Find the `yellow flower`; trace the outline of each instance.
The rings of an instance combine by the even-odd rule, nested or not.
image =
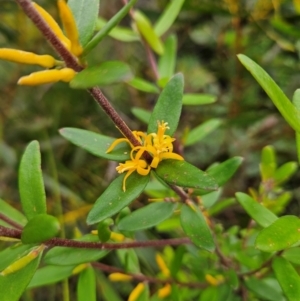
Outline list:
[[[170,284],[166,284],[165,286],[158,290],[158,297],[161,299],[163,299],[171,294],[171,286]]]
[[[136,301],[144,290],[145,290],[145,284],[143,283],[139,283],[133,290],[130,294],[128,300],[129,301]]]
[[[139,142],[141,146],[134,147],[127,138],[120,138],[115,140],[110,146],[107,150],[106,153],[110,152],[119,144],[123,142],[129,143],[129,144],[132,149],[130,156],[131,160],[128,160],[124,163],[120,163],[117,169],[118,173],[122,173],[128,171],[123,181],[123,191],[126,191],[126,186],[125,184],[128,177],[136,170],[140,175],[147,176],[152,168],[157,168],[159,163],[163,160],[166,159],[184,160],[183,157],[173,152],[173,142],[176,139],[169,136],[170,135],[165,135],[165,131],[169,128],[166,122],[158,122],[158,129],[157,133],[151,133],[147,135],[140,131],[134,131],[132,132],[135,137]],[[142,159],[142,157],[144,152],[148,152],[152,158],[150,163],[145,160],[147,159]]]
[[[157,264],[165,277],[169,277],[170,275],[170,271],[167,266],[167,265],[162,256],[158,253],[157,253],[155,257]]]
[[[130,275],[125,274],[116,272],[117,273],[111,273],[109,276],[109,280],[115,282],[120,282],[118,281],[123,282],[123,281],[125,282],[130,281],[132,280],[132,276]]]
[[[0,51],[0,59],[6,60],[19,63],[38,65],[47,68],[60,67],[61,69],[46,70],[32,73],[28,76],[22,77],[17,83],[21,85],[37,85],[62,81],[68,82],[72,80],[76,73],[75,71],[69,68],[62,68],[62,62],[58,61],[50,55],[39,55],[29,52],[13,49],[2,48]],[[79,42],[79,35],[72,12],[64,0],[58,0],[58,6],[60,14],[66,33],[67,38],[63,33],[59,26],[49,13],[37,4],[33,2],[31,3],[64,46],[73,54],[77,57],[82,53],[82,48]]]

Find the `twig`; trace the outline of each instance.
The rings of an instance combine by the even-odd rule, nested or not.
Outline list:
[[[1,213],[0,214],[0,219],[4,221],[8,224],[17,229],[21,230],[22,228],[22,226],[11,219],[5,215]]]

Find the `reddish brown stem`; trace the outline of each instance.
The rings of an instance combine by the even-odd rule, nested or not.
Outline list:
[[[0,219],[2,220],[13,227],[20,230],[22,229],[22,226],[11,219],[5,215],[1,213],[0,214]]]

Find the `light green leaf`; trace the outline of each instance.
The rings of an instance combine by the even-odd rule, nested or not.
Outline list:
[[[201,170],[185,161],[175,160],[170,159],[161,161],[158,166],[155,170],[156,174],[163,180],[169,184],[180,186],[182,187],[199,188],[206,190],[217,190],[218,186],[215,180],[209,174],[202,171]]]
[[[99,65],[90,67],[89,67],[80,72],[71,80],[70,85],[73,88],[85,89],[93,87],[98,85],[100,86],[104,86],[121,82],[128,81],[132,78],[132,74],[130,68],[126,63],[119,61],[107,61]]]
[[[184,144],[187,146],[193,145],[194,144],[200,141],[216,129],[222,124],[222,120],[217,118],[213,118],[201,124],[195,128],[190,131],[187,136]]]
[[[237,56],[241,62],[250,72],[269,96],[273,102],[284,118],[295,131],[300,132],[300,113],[283,92],[274,81],[262,68],[249,58],[246,56],[241,54]]]
[[[142,193],[146,186],[149,180],[149,175],[145,176],[142,176],[135,172],[126,180],[126,191],[124,192],[122,188],[125,174],[120,175],[114,180],[97,200],[93,207],[89,213],[87,219],[87,223],[90,225],[101,221],[117,213],[129,204]]]
[[[166,134],[172,136],[176,130],[179,120],[181,112],[182,106],[183,87],[184,83],[183,79],[183,75],[179,73],[172,77],[163,90],[160,95],[151,115],[149,123],[147,133],[156,133],[158,128],[158,121],[168,122],[169,129],[166,132]]]
[[[293,247],[288,249],[283,252],[282,257],[283,257],[292,263],[298,265],[300,265],[300,247]]]
[[[299,301],[300,291],[300,278],[297,272],[291,264],[285,259],[281,257],[276,257],[273,261],[272,267],[276,277],[284,293],[288,300],[289,301]]]
[[[159,78],[161,79],[165,79],[169,80],[169,78],[173,76],[175,71],[176,58],[177,46],[177,39],[176,35],[173,34],[168,37],[165,42],[164,47],[165,50],[163,54],[159,58],[158,64],[158,68]]]
[[[105,25],[93,38],[86,46],[83,53],[85,55],[99,44],[100,41],[108,34],[127,14],[131,8],[136,2],[138,0],[130,0],[125,6],[108,21]],[[97,17],[98,15],[98,10],[97,12]]]
[[[203,105],[210,104],[216,102],[217,98],[215,95],[207,94],[184,94],[183,97],[183,105]]]
[[[159,93],[159,91],[158,87],[151,83],[141,78],[136,77],[134,78],[128,82],[126,83],[136,89],[144,92],[153,93]]]
[[[281,166],[275,171],[274,176],[275,183],[276,185],[280,185],[284,183],[289,180],[292,176],[297,170],[298,169],[298,165],[297,162],[287,162]]]
[[[137,28],[142,37],[145,39],[148,44],[158,55],[162,55],[164,51],[164,48],[162,42],[155,32],[154,31],[150,21],[141,11],[137,10],[135,10],[133,16],[134,21]]]
[[[98,270],[96,271],[97,275],[97,279],[100,281],[97,281],[97,285],[100,287],[101,295],[105,301],[123,301],[124,299],[119,296],[118,292],[112,284],[111,281],[108,281],[106,276],[105,276]]]
[[[268,179],[273,178],[275,172],[277,167],[276,156],[275,150],[273,146],[267,145],[269,146],[265,146],[262,150],[261,157],[261,162],[259,166],[260,168],[261,175],[263,180],[267,180]]]
[[[25,216],[19,211],[10,205],[6,202],[4,200],[0,199],[0,212],[11,219],[13,221],[17,223],[21,226],[24,226],[27,222],[27,220]],[[7,226],[9,226],[8,224]]]
[[[27,147],[22,157],[19,170],[19,188],[21,201],[23,210],[28,220],[29,220],[38,214],[46,214],[46,199],[43,180],[42,176],[41,163],[41,158],[39,145],[38,141],[32,141]]]
[[[265,207],[246,194],[237,192],[236,195],[237,199],[242,206],[251,217],[253,219],[261,226],[265,228],[269,226],[278,219],[276,215]]]
[[[181,209],[181,214],[180,216],[181,220],[181,224],[184,231],[194,244],[199,247],[211,252],[215,249],[214,241],[211,233],[206,221],[202,213],[199,209],[195,204],[190,204],[190,206],[184,204]]]
[[[161,15],[154,27],[155,32],[158,36],[162,36],[172,25],[180,12],[182,6],[185,0],[171,0],[168,5],[164,11]]]
[[[77,300],[80,301],[96,301],[96,281],[94,269],[90,266],[89,266],[80,273],[77,286]]]
[[[148,124],[151,116],[151,112],[148,111],[137,107],[133,107],[131,110],[132,114],[136,117],[141,121],[145,123],[146,124]]]
[[[128,143],[122,143],[116,146],[110,153],[106,153],[108,148],[117,138],[108,137],[97,133],[85,130],[74,128],[63,128],[58,131],[62,136],[72,143],[82,148],[96,156],[110,160],[121,162],[125,161],[130,159],[130,153],[131,149]]]
[[[300,240],[300,219],[295,216],[287,216],[282,217],[278,219],[268,227],[262,230],[259,234],[256,239],[256,247],[261,250],[267,252],[272,252],[282,250],[290,247],[294,244]]]
[[[34,216],[25,226],[21,235],[21,239],[24,244],[28,244],[41,243],[56,236],[58,233],[60,229],[60,225],[58,219],[53,216],[45,214],[41,214]]]
[[[98,16],[100,0],[68,0],[68,4],[70,7],[74,16],[79,33],[80,41],[84,47],[89,41],[92,38],[95,27],[95,24]]]
[[[157,225],[171,216],[176,208],[178,204],[169,202],[156,202],[151,204],[137,210],[132,213],[121,219],[117,226],[119,230],[124,231],[136,231],[150,228]]]
[[[0,283],[1,301],[19,301],[22,294],[25,290],[30,281],[34,274],[40,262],[41,254],[40,255],[27,264],[26,266],[20,269],[13,273],[3,276],[0,275]]]

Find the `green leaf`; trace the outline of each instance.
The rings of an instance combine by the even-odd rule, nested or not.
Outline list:
[[[142,176],[135,172],[126,180],[126,191],[124,192],[122,188],[125,174],[120,175],[114,180],[97,200],[93,207],[89,213],[87,219],[87,223],[90,225],[101,221],[117,213],[125,207],[141,194],[145,188],[149,180],[149,175],[145,176]]]
[[[300,240],[300,219],[295,216],[287,216],[282,217],[278,219],[268,227],[262,230],[259,234],[256,239],[256,247],[261,250],[267,252],[272,252],[282,250],[290,247],[294,244]]]
[[[24,244],[28,244],[41,243],[54,237],[57,235],[60,229],[60,225],[58,219],[53,216],[45,214],[41,214],[34,216],[25,226],[21,235],[21,239]]]
[[[216,129],[222,124],[222,120],[217,118],[213,118],[203,123],[190,131],[187,136],[184,144],[186,145],[184,146],[189,146],[194,144],[200,141]]]
[[[105,301],[123,301],[124,299],[120,297],[120,296],[114,286],[112,286],[112,282],[107,280],[107,277],[102,274],[98,269],[97,272],[97,281],[98,279],[97,284],[100,287],[101,295]]]
[[[148,124],[151,116],[151,112],[148,111],[137,107],[133,107],[131,110],[132,114],[136,117],[141,121],[145,123],[146,124]]]
[[[0,283],[1,301],[19,301],[22,294],[25,290],[30,281],[34,274],[40,262],[41,254],[40,255],[27,264],[26,266],[12,273],[5,276],[0,276]]]
[[[281,257],[283,257],[292,263],[298,265],[300,265],[300,247],[295,247],[285,250]]]
[[[149,123],[147,133],[156,133],[158,128],[158,121],[168,122],[169,129],[166,132],[166,134],[172,136],[175,132],[177,128],[181,112],[182,106],[183,87],[184,83],[183,79],[183,75],[179,73],[172,77],[165,87],[160,95],[151,115]]]
[[[183,99],[182,101],[183,105],[203,105],[210,104],[216,102],[217,98],[215,95],[207,94],[185,94],[183,95]]]
[[[13,221],[17,223],[21,226],[24,226],[27,222],[27,220],[25,216],[19,211],[10,205],[6,202],[4,200],[0,199],[0,212],[4,215],[8,217]],[[11,227],[10,225],[6,224],[6,226]]]
[[[46,199],[43,180],[42,176],[41,163],[41,156],[38,141],[32,141],[26,148],[21,160],[19,171],[19,188],[21,201],[23,210],[28,220],[29,220],[38,214],[46,214]]]
[[[284,118],[295,131],[300,132],[300,113],[283,92],[274,81],[262,68],[249,58],[241,54],[237,56],[241,62],[250,72],[265,91],[271,99]]]
[[[188,205],[184,204],[181,209],[181,216],[180,214],[182,228],[186,234],[196,246],[197,246],[211,252],[215,249],[214,241],[212,235],[205,219],[201,211],[193,204]]]
[[[122,9],[109,20],[106,24],[93,38],[86,46],[83,53],[85,55],[99,44],[100,41],[124,18],[127,14],[131,8],[136,2],[138,0],[130,0]],[[97,17],[98,15],[98,9],[97,11]],[[73,0],[76,1],[78,0]]]
[[[181,186],[181,187],[200,188],[206,190],[217,190],[218,186],[215,180],[208,173],[201,171],[201,170],[185,161],[175,160],[170,159],[161,161],[158,166],[155,170],[156,174],[163,180],[169,184]]]
[[[63,128],[58,131],[62,136],[72,143],[82,148],[96,156],[110,160],[121,162],[123,162],[130,159],[130,153],[131,149],[128,143],[122,143],[116,146],[112,152],[106,153],[108,147],[118,138],[107,137],[94,132],[89,131],[75,128]]]
[[[171,216],[176,208],[178,204],[169,202],[156,202],[135,211],[131,214],[125,217],[119,222],[117,226],[119,230],[124,231],[136,231],[150,228],[157,225]]]
[[[28,288],[30,288],[48,285],[56,283],[61,281],[71,276],[72,272],[75,267],[76,266],[53,266],[49,265],[51,266],[46,266],[41,268],[37,270],[28,286]]]
[[[261,226],[265,228],[269,226],[277,220],[278,218],[275,214],[262,205],[246,194],[238,192],[236,195],[237,199],[241,205],[245,210],[251,217],[253,219]]]
[[[158,36],[162,36],[172,25],[180,12],[182,6],[185,0],[171,0],[168,5],[164,11],[161,15],[154,27],[155,32]]]
[[[164,47],[165,50],[163,54],[159,58],[158,64],[158,68],[159,78],[162,79],[166,78],[167,80],[174,75],[176,60],[177,43],[177,39],[176,35],[173,34],[168,37],[165,42]]]
[[[298,165],[297,162],[287,162],[281,166],[275,171],[274,176],[275,183],[276,185],[280,185],[289,180],[292,176],[297,170],[298,169]]]
[[[158,87],[153,84],[152,83],[145,80],[141,78],[136,77],[127,82],[127,84],[138,90],[145,92],[152,93],[159,93],[159,91]]]
[[[276,277],[284,293],[288,300],[289,301],[297,301],[299,300],[300,292],[300,278],[297,272],[291,264],[285,259],[281,257],[276,257],[273,261],[272,267]]]
[[[164,49],[162,42],[158,36],[154,31],[150,21],[141,11],[137,10],[135,10],[133,16],[134,21],[136,26],[138,30],[141,35],[152,49],[159,55],[163,55]]]
[[[262,150],[261,157],[260,170],[263,181],[268,179],[273,178],[275,172],[277,167],[276,156],[275,149],[272,147],[274,146],[267,145],[269,146],[265,146]]]
[[[181,245],[179,246],[178,246],[175,252],[175,255],[172,260],[170,267],[170,272],[173,278],[176,278],[177,274],[179,271],[182,265],[183,258],[185,253],[187,252],[185,246]]]
[[[101,243],[102,242],[106,242],[110,239],[111,235],[111,233],[110,226],[114,224],[114,221],[110,218],[108,219],[106,219],[99,223],[97,227],[98,233],[98,237]]]
[[[68,0],[68,4],[70,7],[74,16],[79,33],[80,41],[83,46],[87,44],[92,37],[94,32],[95,26],[99,11],[99,7],[100,1],[98,0]]]
[[[69,265],[77,265],[83,263],[89,262],[96,261],[105,256],[110,252],[106,250],[94,249],[63,247],[54,247],[47,252],[43,260],[45,264],[62,266]],[[87,235],[75,241],[88,242],[99,242],[98,236],[94,235]]]
[[[96,281],[94,269],[90,266],[89,266],[80,273],[77,286],[77,300],[80,301],[96,301]]]
[[[128,81],[133,77],[132,73],[129,66],[125,63],[120,61],[107,61],[99,65],[90,67],[89,67],[80,72],[71,80],[70,85],[73,88],[77,88],[82,89],[91,88],[98,85],[103,86]]]

